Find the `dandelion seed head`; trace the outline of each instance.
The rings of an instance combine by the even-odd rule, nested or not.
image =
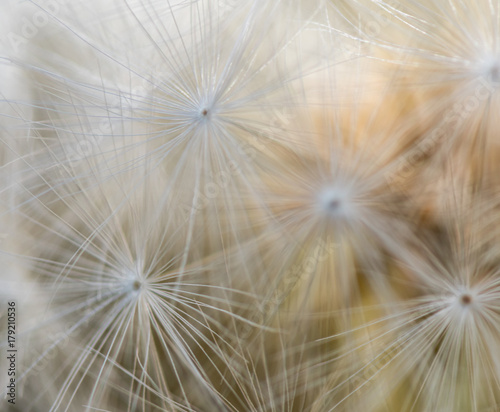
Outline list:
[[[319,208],[323,214],[331,218],[349,218],[353,213],[355,206],[352,200],[352,194],[349,188],[337,185],[331,186],[324,189],[320,192],[317,200]]]
[[[462,316],[468,316],[472,315],[471,321],[478,316],[482,317],[481,311],[481,307],[485,307],[481,304],[481,300],[485,300],[482,297],[480,292],[476,290],[468,288],[462,288],[454,292],[450,298],[448,307],[451,311],[450,315],[458,316],[458,319],[462,319]]]
[[[463,293],[463,294],[459,296],[459,301],[462,306],[467,307],[465,306],[470,306],[473,302],[473,298],[471,294],[467,293]]]
[[[125,291],[127,295],[131,295],[138,296],[144,291],[146,286],[146,282],[144,276],[139,269],[138,267],[132,270],[128,270],[125,276],[122,280]]]
[[[133,290],[137,291],[141,289],[142,285],[142,283],[138,280],[134,280],[132,286]]]
[[[494,55],[488,55],[481,59],[478,69],[479,75],[483,77],[488,82],[492,85],[500,85],[500,56]]]
[[[214,111],[214,110],[213,106],[209,105],[203,105],[197,116],[199,122],[205,122],[207,123],[211,121],[213,117]]]
[[[500,82],[500,62],[496,62],[490,67],[489,72],[489,76],[493,82],[497,83]]]

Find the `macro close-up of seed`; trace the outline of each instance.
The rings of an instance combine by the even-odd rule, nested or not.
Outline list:
[[[0,5],[0,412],[500,412],[500,3],[492,0],[86,0],[4,0]]]

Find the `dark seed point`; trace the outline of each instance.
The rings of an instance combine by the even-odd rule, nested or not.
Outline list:
[[[334,210],[338,209],[338,208],[340,205],[340,201],[336,199],[333,199],[329,201],[328,204],[329,209]]]
[[[203,109],[202,114],[203,116],[207,116],[208,114],[208,110],[207,109]]]
[[[468,294],[465,294],[460,297],[460,301],[462,305],[466,306],[472,303],[472,296]]]
[[[500,65],[496,64],[494,66],[490,68],[490,70],[489,74],[492,81],[496,83],[500,82]]]
[[[141,282],[137,280],[135,281],[134,281],[133,285],[133,289],[137,291],[138,290],[141,288]]]

